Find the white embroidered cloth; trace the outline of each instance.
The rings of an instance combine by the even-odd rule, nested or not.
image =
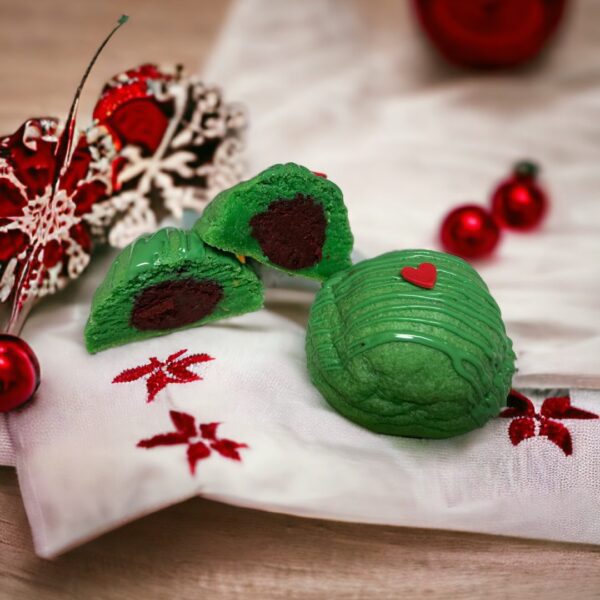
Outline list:
[[[117,348],[90,357],[80,341],[91,293],[106,264],[98,262],[78,289],[70,291],[69,303],[51,302],[29,320],[27,335],[46,370],[38,401],[8,419],[17,457],[18,475],[38,554],[50,557],[122,523],[197,494],[243,506],[335,519],[477,531],[600,543],[600,426],[600,420],[559,420],[571,431],[572,455],[538,434],[513,446],[508,434],[511,419],[497,418],[478,431],[447,441],[411,440],[373,434],[348,422],[328,407],[307,379],[304,356],[304,329],[293,321],[267,310],[219,324]],[[147,382],[152,373],[132,373],[129,382],[111,383],[123,370],[148,365],[152,356],[162,362],[185,349],[172,363],[195,354],[207,354],[214,359],[189,366],[189,370],[204,379],[166,385],[150,403]],[[188,414],[196,426],[179,444],[169,445],[161,438],[150,448],[136,447],[140,441],[177,430],[169,411]],[[572,393],[573,406],[598,413],[599,397],[583,391]],[[211,454],[198,460],[192,475],[187,454],[189,446],[202,441]],[[199,425],[220,422],[214,439],[199,436]],[[227,443],[211,447],[221,437],[249,447],[239,448]],[[530,419],[539,433],[539,420]],[[232,459],[232,448],[242,460]]]
[[[19,479],[38,554],[51,557],[122,523],[197,494],[245,506],[327,518],[600,543],[600,419],[548,417],[538,396],[533,414],[521,414],[519,421],[498,417],[479,430],[449,441],[410,440],[376,435],[351,424],[331,410],[309,383],[305,369],[301,321],[307,309],[280,297],[271,300],[269,311],[88,356],[81,337],[91,297],[111,258],[107,255],[65,293],[44,302],[27,323],[25,336],[38,353],[45,374],[36,402],[9,417]],[[541,64],[509,74],[474,75],[448,69],[433,61],[401,4],[396,19],[365,23],[355,3],[314,0],[295,4],[256,0],[236,4],[206,76],[249,105],[252,172],[273,162],[294,160],[326,173],[344,189],[359,248],[368,255],[399,247],[432,246],[440,218],[453,204],[467,200],[485,201],[490,188],[516,158],[532,156],[544,165],[555,208],[543,231],[529,236],[507,235],[496,259],[479,267],[504,311],[519,357],[520,385],[598,387],[600,345],[599,206],[595,196],[600,188],[600,88],[595,74],[600,5],[579,1],[559,46]],[[153,373],[129,372],[129,382],[111,383],[123,370],[146,365],[155,356],[166,374],[170,364],[204,352],[215,360],[190,364],[188,379],[199,373],[203,379],[165,385],[148,404],[147,380]],[[600,393],[574,389],[570,397],[575,408],[600,413]],[[560,441],[543,435],[549,419],[562,427]]]

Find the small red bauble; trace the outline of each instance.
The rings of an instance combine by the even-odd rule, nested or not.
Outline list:
[[[558,25],[564,12],[566,0],[414,0],[414,5],[422,27],[437,49],[450,61],[464,65],[480,67],[505,67],[519,64],[534,57],[543,47]]]
[[[24,404],[32,398],[40,383],[40,367],[36,356],[30,346],[19,337],[7,334],[0,334],[0,412],[7,412]]]
[[[511,176],[497,187],[492,197],[492,212],[499,225],[510,229],[524,231],[531,230],[540,224],[548,209],[548,200],[546,194],[537,182],[538,167],[530,162],[524,161],[517,164]]]
[[[498,243],[500,235],[500,230],[489,212],[480,206],[474,205],[463,205],[452,210],[443,221],[440,234],[442,245],[446,251],[464,258],[480,258],[489,255],[494,249]]]

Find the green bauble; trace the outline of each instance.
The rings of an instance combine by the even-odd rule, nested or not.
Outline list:
[[[514,370],[515,357],[497,305],[478,273],[463,260],[447,254],[426,250],[406,250],[392,252],[362,262],[328,279],[318,294],[311,310],[306,342],[307,364],[312,381],[329,403],[345,417],[378,433],[424,438],[446,438],[462,434],[483,425],[504,406]],[[423,263],[431,263],[437,268],[437,278],[431,289],[409,282],[400,273],[404,267],[417,267]]]
[[[274,165],[254,177],[220,193],[206,208],[193,228],[205,243],[240,256],[247,256],[257,261],[290,274],[319,279],[323,279],[349,266],[353,240],[341,190],[332,182],[299,165],[289,163]]]
[[[173,228],[164,228],[151,235],[142,236],[121,251],[112,264],[104,280],[95,292],[85,332],[85,339],[88,352],[93,353],[112,347],[165,334],[260,309],[263,303],[264,292],[262,284],[252,268],[239,262],[236,258],[205,245],[195,233]]]

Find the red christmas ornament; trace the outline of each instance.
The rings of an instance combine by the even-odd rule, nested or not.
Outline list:
[[[103,142],[99,129],[89,135],[77,135],[75,128],[77,109],[82,88],[89,73],[100,52],[115,32],[128,20],[124,15],[95,53],[77,89],[63,127],[55,118],[28,119],[13,135],[0,137],[0,302],[13,300],[5,334],[0,335],[0,412],[6,412],[32,399],[40,381],[40,365],[31,348],[17,336],[32,306],[39,297],[56,291],[78,276],[88,263],[91,251],[94,225],[102,229],[102,218],[93,214],[101,199],[106,199],[111,190],[112,158],[107,150],[113,146],[110,136],[105,133]]]
[[[243,165],[240,158],[243,147],[243,133],[248,121],[240,105],[225,102],[219,89],[205,85],[197,76],[185,76],[180,66],[162,67],[146,64],[116,75],[108,81],[94,110],[94,121],[110,131],[119,150],[116,179],[118,192],[113,194],[112,200],[118,209],[112,216],[107,239],[112,246],[123,247],[142,234],[154,231],[162,220],[170,215],[180,220],[185,210],[200,212],[217,193],[239,181],[243,173]]]
[[[41,297],[61,289],[84,270],[89,261],[92,247],[92,231],[97,223],[96,211],[100,203],[107,201],[111,188],[110,168],[106,165],[109,158],[100,154],[101,145],[94,148],[86,135],[81,134],[69,162],[63,168],[57,154],[62,129],[56,119],[29,119],[14,134],[0,139],[0,301],[7,300],[22,277],[16,300],[20,305],[30,297]]]
[[[422,27],[437,49],[451,62],[478,67],[503,67],[517,65],[534,57],[544,46],[560,22],[564,12],[566,0],[414,0],[414,5]]]
[[[466,258],[480,258],[489,255],[497,245],[500,237],[500,230],[489,212],[480,206],[474,205],[463,205],[452,210],[445,218],[441,227],[440,236],[443,247],[450,253]]]
[[[102,95],[94,110],[94,119],[106,126],[113,135],[119,147],[129,144],[138,145],[150,154],[156,151],[169,124],[169,116],[173,113],[172,100],[166,95],[158,100],[152,90],[173,79],[173,75],[161,72],[156,65],[145,64],[116,76],[105,85]]]
[[[537,176],[540,169],[533,163],[524,161],[517,164],[511,176],[497,187],[492,196],[492,213],[500,226],[515,230],[524,231],[531,230],[539,225],[547,212],[548,206],[547,195],[537,182]]]
[[[0,334],[0,412],[7,412],[24,404],[32,398],[40,383],[40,368],[39,363],[33,351],[27,343],[16,336],[5,334]]]
[[[123,16],[95,53],[76,91],[64,127],[55,118],[28,119],[13,135],[0,138],[0,273],[0,303],[12,298],[12,309],[7,329],[8,333],[17,334],[34,302],[40,297],[55,292],[80,275],[89,262],[92,246],[92,234],[103,230],[106,213],[113,210],[108,199],[112,186],[112,164],[114,149],[110,135],[103,129],[80,135],[75,132],[76,114],[83,85],[100,52],[115,32],[128,20]],[[98,206],[105,199],[107,207]]]

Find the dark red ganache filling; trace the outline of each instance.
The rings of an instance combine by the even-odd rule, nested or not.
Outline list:
[[[321,261],[323,246],[325,241],[327,222],[323,206],[312,197],[299,194],[292,200],[280,199],[273,201],[265,212],[257,214],[250,220],[253,236],[258,242],[263,252],[271,262],[286,269],[295,270],[313,266]]]
[[[131,325],[140,330],[164,330],[178,328],[195,322],[211,314],[223,296],[223,288],[217,282],[209,280],[200,281],[192,278],[178,280],[166,281],[151,286],[143,290],[135,300],[130,321]]]

